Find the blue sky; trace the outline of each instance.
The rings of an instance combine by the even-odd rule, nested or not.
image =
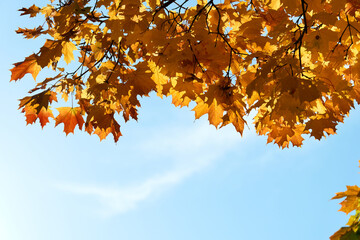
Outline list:
[[[355,109],[339,128],[337,135],[328,137],[321,142],[307,138],[303,147],[281,150],[273,144],[266,144],[266,139],[255,134],[251,126],[241,138],[231,126],[218,130],[208,124],[206,117],[194,122],[194,114],[187,108],[176,108],[170,104],[170,99],[160,99],[154,95],[150,98],[143,99],[138,122],[132,121],[121,126],[123,135],[116,145],[111,138],[100,142],[98,138],[79,131],[65,136],[61,127],[54,128],[53,122],[42,129],[38,124],[27,126],[23,115],[17,110],[18,101],[34,83],[30,76],[17,83],[9,83],[11,63],[22,61],[25,56],[37,51],[43,40],[26,40],[14,33],[17,27],[32,26],[32,21],[20,16],[16,9],[33,4],[28,1],[0,1],[2,22],[0,73],[2,78],[0,99],[2,111],[0,122],[1,137],[0,142],[0,239],[8,240],[121,239],[139,240],[216,239],[277,240],[281,239],[312,240],[326,239],[347,222],[347,216],[339,211],[338,201],[329,201],[336,192],[345,190],[345,185],[354,185],[359,182],[358,163],[360,152],[358,145],[360,111]],[[46,77],[46,73],[40,73],[39,78]]]

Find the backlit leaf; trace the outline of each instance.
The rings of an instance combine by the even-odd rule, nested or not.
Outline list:
[[[81,110],[80,108],[62,107],[56,109],[59,111],[59,115],[55,118],[56,124],[55,122],[55,127],[61,123],[65,124],[64,125],[64,131],[66,135],[70,133],[70,132],[74,133],[75,128],[77,124],[80,130],[81,130],[84,123],[83,117],[81,115]]]
[[[11,81],[15,81],[20,79],[24,77],[25,75],[29,73],[33,76],[34,80],[36,80],[36,78],[41,69],[41,68],[37,63],[35,57],[35,55],[33,54],[26,58],[25,59],[24,61],[20,62],[14,64],[14,66],[11,70],[12,74],[11,77]]]
[[[68,64],[73,60],[74,60],[74,59],[73,51],[78,49],[77,48],[74,43],[70,42],[63,42],[62,44],[63,48],[62,49],[62,54],[63,52],[65,62]]]

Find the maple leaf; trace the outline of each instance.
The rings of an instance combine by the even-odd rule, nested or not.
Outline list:
[[[358,240],[360,236],[358,233],[353,230],[353,228],[349,227],[343,227],[335,233],[330,237],[330,240]]]
[[[223,117],[223,125],[220,126],[222,127],[228,124],[228,123],[232,123],[236,130],[238,132],[242,135],[244,128],[245,123],[246,123],[242,116],[241,111],[233,110],[234,109],[229,109],[225,115]]]
[[[151,70],[153,73],[152,77],[150,78],[155,82],[157,90],[157,91],[160,97],[162,95],[162,91],[163,87],[164,84],[168,83],[168,77],[165,75],[161,73],[161,68],[160,68],[153,62],[149,62],[148,65]]]
[[[55,92],[47,90],[44,91],[39,93],[32,96],[29,96],[24,98],[20,100],[19,109],[23,108],[28,105],[32,105],[31,106],[36,109],[36,113],[39,113],[42,108],[48,109],[49,107],[49,102],[50,104],[54,101],[57,102],[57,96]]]
[[[15,31],[17,32],[15,33],[19,34],[23,34],[26,39],[36,38],[41,34],[43,33],[42,29],[43,30],[42,26],[37,26],[39,27],[33,29],[23,28],[25,29],[21,28],[17,28],[19,29]]]
[[[208,113],[209,109],[208,105],[202,101],[201,101],[191,110],[195,112],[195,119],[198,119],[205,114]]]
[[[41,68],[43,68],[50,65],[51,63],[56,62],[59,60],[62,54],[62,46],[61,41],[46,40],[46,41],[43,47],[41,47],[39,54],[40,55],[35,55],[36,60],[37,64],[41,66]]]
[[[22,112],[26,114],[25,115],[27,124],[31,124],[35,123],[38,118],[42,129],[48,122],[49,124],[49,117],[54,118],[54,117],[50,108],[41,107],[41,108],[42,109],[38,110],[38,104],[35,105],[27,104],[23,107]]]
[[[20,15],[22,16],[23,15],[30,15],[30,17],[34,17],[40,12],[40,8],[35,5],[30,6],[32,7],[26,8],[22,8],[18,10],[22,12]]]
[[[46,109],[45,107],[42,107],[39,113],[37,114],[41,125],[42,127],[43,128],[48,122],[49,124],[49,117],[54,118],[53,114],[50,108]]]
[[[214,100],[210,106],[209,108],[208,115],[209,122],[216,127],[224,120],[222,120],[224,109],[223,111],[223,107],[217,103],[216,99],[214,99]]]
[[[275,10],[278,10],[281,6],[282,4],[280,0],[271,0],[269,4],[269,7]]]
[[[35,107],[31,105],[27,105],[23,108],[22,112],[25,113],[26,120],[27,124],[33,124],[37,119],[37,111]]]
[[[70,42],[63,42],[62,44],[63,48],[62,49],[62,54],[63,52],[65,62],[68,64],[73,60],[74,60],[74,59],[73,51],[78,49],[77,48],[74,43]]]
[[[340,192],[335,195],[332,199],[337,199],[344,198],[345,196],[345,200],[344,200],[340,203],[342,207],[341,208],[339,211],[342,211],[346,213],[347,214],[355,210],[360,210],[360,201],[359,203],[360,197],[360,189],[359,187],[355,185],[356,186],[347,186],[347,190],[344,192]]]
[[[11,81],[15,80],[14,81],[18,80],[22,78],[27,74],[30,73],[33,77],[35,81],[36,79],[36,78],[41,69],[41,68],[37,63],[35,58],[35,54],[33,54],[28,57],[26,57],[24,61],[20,62],[14,64],[14,67],[10,70],[12,73],[10,82]]]
[[[80,130],[81,130],[84,123],[83,117],[81,115],[81,109],[77,107],[76,108],[68,107],[61,107],[56,109],[59,111],[59,114],[55,119],[56,122],[55,125],[56,126],[63,122],[64,126],[64,131],[67,136],[70,132],[74,133],[75,128],[77,124]]]
[[[306,124],[306,130],[311,129],[311,136],[313,136],[317,139],[320,140],[324,135],[324,131],[329,134],[334,134],[336,130],[336,121],[332,119],[310,119]]]
[[[359,239],[360,235],[360,230],[359,232],[360,224],[360,188],[356,186],[347,186],[347,191],[338,193],[331,199],[340,199],[345,197],[345,199],[340,203],[342,207],[341,207],[339,211],[342,211],[348,214],[353,211],[356,211],[354,215],[350,216],[350,218],[347,224],[349,226],[341,228],[330,237],[331,240],[352,240]]]

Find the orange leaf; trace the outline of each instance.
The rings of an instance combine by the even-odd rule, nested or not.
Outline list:
[[[49,121],[48,117],[54,117],[50,108],[41,107],[41,110],[38,112],[37,108],[38,104],[34,105],[28,104],[23,108],[22,112],[25,113],[26,120],[27,124],[31,124],[35,123],[38,118],[42,127],[43,128]]]
[[[23,108],[22,112],[25,113],[25,114],[27,125],[29,124],[33,124],[36,121],[37,117],[37,111],[35,107],[29,104],[27,105]]]
[[[40,8],[35,5],[30,6],[32,7],[26,8],[22,8],[18,10],[22,12],[20,15],[22,16],[25,15],[30,15],[30,17],[34,17],[40,12]]]
[[[42,127],[43,128],[49,121],[49,119],[47,118],[52,117],[52,118],[54,117],[50,108],[46,109],[45,107],[42,107],[40,111],[37,115],[39,119],[40,123]]]
[[[112,133],[114,138],[114,140],[116,143],[121,135],[122,137],[122,135],[118,126],[118,125],[115,124],[108,128],[104,129],[102,129],[98,127],[95,129],[94,133],[98,135],[100,139],[100,141],[104,140],[110,133]]]
[[[36,38],[41,34],[43,33],[42,29],[43,30],[42,26],[37,26],[39,27],[33,29],[23,28],[25,29],[21,28],[18,28],[18,30],[16,30],[16,33],[21,34],[23,34],[26,39]]]
[[[41,68],[37,63],[35,58],[35,54],[32,54],[23,61],[21,62],[15,63],[13,68],[10,71],[12,72],[11,79],[10,81],[15,80],[15,81],[20,79],[24,77],[25,74],[30,73],[33,77],[35,81],[36,79],[36,78],[41,69]]]
[[[344,198],[345,196],[345,200],[344,200],[340,203],[342,207],[341,207],[339,211],[345,212],[347,214],[353,211],[353,210],[357,210],[359,206],[360,194],[360,189],[359,187],[355,185],[356,186],[347,186],[347,190],[344,192],[340,192],[335,195],[332,199],[337,199]]]
[[[55,126],[59,125],[61,123],[65,124],[64,125],[64,131],[67,136],[70,132],[74,133],[75,126],[78,125],[81,130],[84,123],[83,117],[81,115],[81,109],[78,107],[74,108],[68,107],[61,107],[56,109],[59,111],[59,115],[56,117],[55,122],[56,120]]]

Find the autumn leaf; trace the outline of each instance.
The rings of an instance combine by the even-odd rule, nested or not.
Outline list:
[[[54,117],[50,108],[41,107],[40,111],[38,111],[38,104],[35,105],[27,104],[23,107],[22,112],[25,113],[25,116],[27,124],[31,124],[35,123],[38,118],[42,129],[48,122],[49,124],[49,118],[54,118]]]
[[[77,124],[80,130],[81,130],[84,123],[83,117],[81,115],[81,110],[80,108],[62,107],[61,107],[56,109],[59,111],[59,115],[55,118],[56,124],[55,122],[55,127],[61,123],[65,124],[64,125],[64,131],[67,136],[70,132],[74,133],[75,128]]]
[[[360,235],[353,230],[353,228],[349,227],[343,227],[335,233],[330,237],[330,240],[358,240],[360,236]]]
[[[24,99],[20,99],[19,109],[21,109],[27,106],[31,106],[32,108],[36,109],[36,113],[39,113],[42,108],[49,109],[49,104],[50,104],[55,101],[56,103],[57,101],[57,96],[55,92],[48,90],[46,90],[32,96],[28,96],[23,98]]]
[[[330,237],[330,240],[354,240],[360,238],[360,230],[359,232],[360,226],[360,188],[356,186],[347,186],[347,190],[344,192],[340,192],[335,195],[332,199],[337,199],[346,198],[340,203],[341,207],[339,211],[343,211],[347,214],[354,211],[356,212],[352,215],[351,215],[347,224],[346,223],[347,227],[342,227]]]
[[[22,12],[20,15],[22,16],[23,15],[30,15],[30,17],[34,17],[40,12],[40,8],[34,5],[30,6],[32,7],[26,8],[22,8],[18,10]]]
[[[346,213],[347,214],[355,210],[360,210],[360,189],[359,187],[355,185],[356,186],[347,186],[347,190],[344,192],[340,192],[335,195],[332,199],[337,199],[344,198],[345,196],[345,200],[344,200],[340,203],[342,207],[341,207],[339,211],[342,211]]]
[[[214,99],[214,100],[210,106],[209,109],[208,113],[208,117],[210,124],[214,125],[216,127],[224,120],[222,120],[224,109],[223,111],[223,107],[217,103],[216,99]]]
[[[25,113],[26,123],[28,124],[32,124],[36,121],[38,117],[37,116],[37,111],[35,107],[29,104],[30,105],[27,105],[23,108],[22,112]]]
[[[16,30],[16,33],[21,34],[23,34],[26,39],[36,38],[41,34],[43,33],[42,29],[43,30],[42,26],[37,26],[39,27],[33,29],[23,28],[25,29],[21,28],[18,28],[18,30]]]
[[[35,54],[33,54],[28,57],[26,57],[24,61],[20,62],[14,64],[14,67],[10,70],[12,73],[10,82],[11,81],[15,80],[14,81],[18,80],[22,78],[27,74],[30,73],[33,77],[35,81],[36,79],[36,78],[41,69],[41,68],[37,63],[35,58]]]
[[[275,10],[278,10],[281,6],[281,1],[279,0],[271,0],[269,4],[269,7]]]
[[[160,0],[146,0],[147,4],[149,5],[152,10],[155,10],[157,6],[161,5],[160,4]]]
[[[49,117],[54,118],[54,117],[50,108],[46,109],[45,107],[42,107],[39,113],[37,114],[41,125],[42,127],[43,128],[48,122],[49,124]]]
[[[45,44],[41,47],[38,55],[35,55],[37,64],[41,66],[41,68],[42,68],[46,67],[55,62],[56,63],[60,58],[62,54],[62,46],[61,41],[53,40],[46,40]]]
[[[168,83],[169,78],[161,72],[161,68],[157,66],[156,65],[154,62],[149,62],[148,65],[150,69],[153,73],[152,77],[150,78],[155,82],[157,90],[157,91],[160,97],[162,95],[162,91],[163,87],[164,84]]]
[[[205,103],[201,101],[191,110],[195,112],[195,119],[198,119],[205,114],[208,113],[209,109],[208,105]]]
[[[65,62],[68,64],[73,60],[74,60],[74,59],[73,51],[78,49],[77,48],[74,43],[70,42],[63,42],[62,44],[63,48],[62,49],[62,54],[63,52]]]

